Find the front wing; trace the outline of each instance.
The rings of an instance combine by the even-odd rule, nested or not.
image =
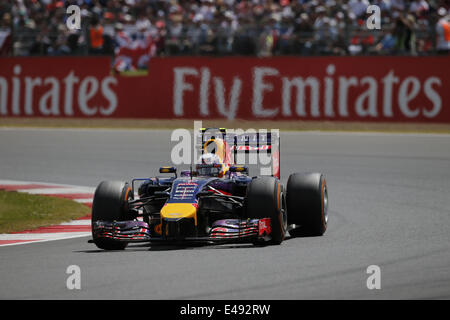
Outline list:
[[[92,232],[94,240],[99,239],[107,239],[120,242],[169,242],[173,241],[214,243],[235,242],[250,242],[267,241],[271,240],[271,223],[270,218],[263,218],[261,219],[228,219],[218,220],[213,223],[208,235],[203,237],[191,237],[177,238],[165,236],[152,236],[148,223],[141,221],[113,221],[115,222],[99,221],[93,222],[92,227]]]

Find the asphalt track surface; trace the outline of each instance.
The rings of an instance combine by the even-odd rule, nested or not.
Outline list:
[[[245,245],[236,246],[226,245],[188,248],[140,245],[131,245],[124,251],[107,252],[98,250],[84,238],[4,247],[0,247],[0,299],[415,299],[450,299],[450,135],[323,133],[282,133],[281,179],[286,181],[289,173],[300,171],[320,171],[326,175],[329,191],[329,226],[324,236],[288,239],[279,246],[257,247]],[[95,187],[102,180],[123,180],[155,174],[160,165],[170,164],[170,131],[0,129],[0,178],[5,179],[52,182]],[[81,290],[67,290],[68,265],[78,265],[81,270]],[[369,290],[366,285],[369,265],[379,265],[381,272],[381,289]]]

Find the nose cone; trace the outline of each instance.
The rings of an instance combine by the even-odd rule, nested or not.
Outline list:
[[[161,219],[176,219],[189,218],[194,219],[195,225],[197,225],[197,214],[196,216],[197,210],[195,204],[191,203],[167,203],[162,209],[160,213],[161,215]]]

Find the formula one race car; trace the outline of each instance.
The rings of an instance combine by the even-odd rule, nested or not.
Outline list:
[[[209,244],[213,243],[246,242],[257,244],[280,244],[284,239],[287,231],[291,237],[302,235],[318,236],[323,235],[327,227],[328,213],[327,185],[324,176],[319,173],[295,173],[290,175],[285,189],[280,180],[280,138],[278,132],[233,133],[224,129],[202,128],[198,137],[201,155],[194,168],[181,171],[179,177],[175,167],[161,167],[159,172],[172,174],[172,176],[133,179],[131,183],[115,181],[104,181],[99,184],[95,192],[92,209],[92,241],[99,249],[114,250],[124,249],[128,243],[142,242],[199,243]],[[271,174],[251,177],[247,166],[236,164],[240,156],[249,157],[255,154],[260,155],[264,153],[269,162]]]

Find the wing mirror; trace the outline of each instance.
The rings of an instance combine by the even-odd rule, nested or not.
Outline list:
[[[162,173],[174,173],[176,178],[177,174],[177,171],[176,167],[164,166],[166,167],[160,167],[159,172]]]
[[[232,172],[239,172],[248,173],[248,167],[244,166],[234,165],[230,167],[229,171]]]

